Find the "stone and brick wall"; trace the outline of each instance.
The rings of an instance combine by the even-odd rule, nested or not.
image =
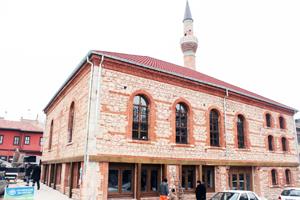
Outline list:
[[[297,163],[297,156],[295,135],[293,127],[293,116],[290,114],[282,113],[274,109],[268,109],[247,104],[231,100],[230,97],[226,100],[226,116],[224,138],[226,145],[220,148],[213,148],[208,145],[209,125],[209,111],[212,107],[218,109],[222,116],[224,113],[224,98],[211,95],[206,93],[168,84],[163,80],[160,82],[107,69],[102,69],[101,96],[101,114],[99,123],[100,131],[98,135],[97,146],[99,154],[114,155],[120,155],[180,159],[185,159],[224,160],[246,162],[244,161],[263,162],[278,162],[278,155],[286,162]],[[150,106],[154,116],[150,116],[150,126],[149,135],[155,135],[155,139],[149,139],[149,141],[140,141],[132,140],[130,129],[131,123],[132,95],[138,93],[144,95],[150,102]],[[177,145],[173,139],[175,134],[174,125],[174,113],[173,104],[179,99],[190,104],[191,129],[189,131],[189,140],[195,142],[187,145]],[[249,148],[243,150],[236,148],[236,118],[237,114],[242,114],[246,119],[248,126],[248,131]],[[264,125],[264,113],[269,111],[274,119],[274,128],[266,128]],[[270,133],[275,139],[275,151],[270,153],[267,149],[266,138]],[[280,138],[283,136],[288,139],[289,148],[289,152],[282,152],[280,145]],[[278,119],[279,115],[284,116],[287,128],[283,130],[278,127]]]
[[[87,106],[88,102],[89,84],[89,67],[85,67],[80,74],[72,81],[71,86],[67,87],[55,102],[53,106],[46,112],[47,116],[45,129],[43,151],[43,161],[63,159],[69,157],[83,156],[84,152],[85,143],[86,123]],[[73,128],[73,135],[72,142],[68,144],[68,129],[69,115],[70,107],[72,102],[74,102],[75,112],[75,118]],[[52,142],[51,149],[49,149],[49,138],[51,123],[53,119],[53,125]]]
[[[153,74],[149,71],[140,70],[129,65],[110,61],[104,61],[99,77],[100,98],[91,98],[92,104],[92,117],[97,115],[99,120],[92,120],[88,126],[87,119],[90,73],[89,67],[85,66],[82,70],[61,93],[46,111],[47,117],[43,158],[44,162],[53,162],[64,163],[62,169],[60,189],[63,193],[68,194],[67,169],[66,162],[76,162],[71,158],[84,157],[86,130],[87,126],[92,127],[89,146],[90,160],[84,176],[80,191],[74,189],[74,197],[84,199],[92,195],[97,199],[107,199],[109,162],[146,163],[167,164],[168,174],[171,186],[175,184],[174,177],[179,174],[179,164],[186,164],[197,163],[201,165],[215,165],[215,185],[216,191],[228,189],[228,166],[245,166],[252,167],[253,173],[254,189],[257,193],[276,200],[276,195],[283,187],[284,169],[288,168],[292,171],[293,186],[299,186],[297,142],[294,127],[293,114],[284,109],[262,103],[242,97],[230,92],[226,99],[224,92],[185,81],[181,81],[176,78],[157,73]],[[132,140],[132,105],[134,96],[139,94],[144,95],[149,102],[150,111],[148,141]],[[188,106],[189,128],[188,144],[175,144],[175,107],[178,102],[183,102]],[[211,147],[209,143],[209,113],[211,109],[217,109],[221,116],[221,147]],[[243,115],[246,121],[246,149],[238,149],[236,123],[238,114]],[[73,139],[72,143],[67,143],[69,110],[71,102],[75,102],[75,117]],[[270,172],[274,167],[279,173],[279,185],[274,188],[270,183]],[[275,150],[271,152],[268,150],[267,139],[268,135],[272,135],[274,139]],[[54,125],[51,151],[48,148],[50,126],[53,119]],[[281,137],[287,138],[288,144],[288,152],[281,151]],[[265,113],[270,113],[273,119],[271,128],[266,127],[265,118]],[[278,116],[284,117],[286,129],[280,129]],[[193,195],[187,195],[185,199],[194,199]]]

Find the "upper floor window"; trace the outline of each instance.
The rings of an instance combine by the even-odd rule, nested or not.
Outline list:
[[[24,144],[29,145],[30,143],[30,136],[25,136]]]
[[[280,129],[285,129],[285,119],[281,116],[280,115],[279,120]]]
[[[20,143],[20,137],[19,136],[15,136],[14,138],[13,145],[19,145]]]
[[[269,135],[268,138],[268,147],[269,151],[274,151],[274,140],[273,136]]]
[[[72,142],[73,133],[74,119],[74,113],[75,109],[74,106],[74,102],[72,102],[70,108],[69,115],[68,130],[68,143]]]
[[[210,145],[213,146],[220,146],[220,128],[219,123],[220,117],[219,112],[215,109],[214,109],[210,111]]]
[[[133,108],[133,117],[132,134],[132,138],[134,139],[143,140],[147,140],[148,138],[148,118],[149,106],[148,102],[145,97],[141,95],[138,95],[134,97]]]
[[[3,144],[3,140],[4,136],[2,135],[0,135],[0,144]]]
[[[278,185],[277,174],[276,170],[274,169],[271,170],[272,186],[273,185]]]
[[[176,143],[187,144],[188,130],[188,113],[187,108],[184,104],[180,103],[176,105]]]
[[[287,145],[287,139],[284,137],[281,138],[282,147],[282,151],[287,151],[288,150]]]
[[[271,127],[272,124],[271,119],[272,121],[271,116],[268,112],[265,116],[266,120],[266,125],[267,127]]]
[[[54,123],[53,120],[51,122],[49,136],[49,141],[48,145],[49,151],[52,147],[52,144],[53,130]]]
[[[242,115],[238,115],[237,124],[237,133],[238,139],[237,137],[238,141],[238,148],[245,148],[246,144],[245,146],[245,120],[243,116]]]
[[[291,183],[291,171],[288,169],[286,169],[285,172],[285,179],[286,185],[290,185]]]

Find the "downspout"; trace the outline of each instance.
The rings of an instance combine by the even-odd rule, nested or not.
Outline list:
[[[224,136],[225,142],[224,140],[225,148],[225,156],[226,158],[228,153],[227,148],[227,133],[226,118],[227,120],[226,114],[227,116],[226,107],[226,100],[229,95],[228,92],[228,88],[226,88],[225,91],[225,95],[223,99],[223,103],[224,119]]]
[[[90,126],[91,111],[92,103],[93,89],[94,75],[94,71],[95,67],[93,63],[89,59],[89,57],[87,57],[86,61],[91,65],[91,69],[89,86],[88,103],[87,111],[86,130],[86,135],[85,139],[86,141],[85,145],[84,160],[84,166],[82,171],[85,176],[87,172],[87,168],[89,161],[89,147],[88,149],[89,144]],[[102,54],[101,61],[99,66],[100,68],[98,74],[98,78],[96,88],[96,93],[97,97],[96,102],[96,114],[95,118],[97,122],[98,120],[98,113],[100,93],[100,81],[102,65],[104,60],[104,56]],[[83,177],[82,175],[81,178]]]
[[[85,137],[86,142],[85,145],[84,160],[83,175],[87,174],[86,173],[87,163],[89,162],[88,147],[89,130],[90,116],[90,111],[92,95],[92,88],[93,78],[94,70],[94,66],[93,62],[90,61],[88,56],[87,55],[86,61],[91,65],[90,76],[89,88],[88,101],[87,113],[86,128],[86,139]]]

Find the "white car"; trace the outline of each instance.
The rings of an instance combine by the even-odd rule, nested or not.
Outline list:
[[[277,198],[280,200],[300,200],[300,188],[285,188],[282,192],[280,196]]]
[[[266,198],[260,198],[258,195],[251,191],[237,190],[227,190],[229,191],[220,192],[216,193],[210,200],[262,200]]]

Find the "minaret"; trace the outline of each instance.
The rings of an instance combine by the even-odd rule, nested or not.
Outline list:
[[[186,5],[185,12],[183,22],[184,32],[184,36],[182,37],[180,42],[182,51],[184,55],[184,66],[191,69],[196,70],[195,61],[195,54],[197,50],[198,45],[198,41],[196,37],[193,34],[193,21],[189,5],[188,1],[187,0]]]

